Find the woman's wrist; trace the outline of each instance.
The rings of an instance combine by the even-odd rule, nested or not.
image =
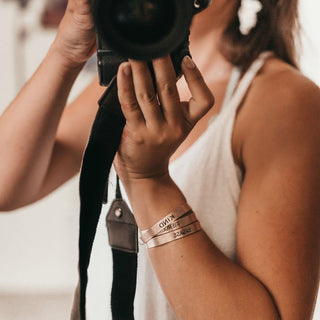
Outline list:
[[[48,52],[48,56],[50,56],[54,58],[58,63],[61,67],[62,71],[67,74],[73,74],[78,75],[82,69],[85,64],[85,62],[76,61],[76,60],[71,58],[64,54],[62,49],[58,42],[58,41],[55,40],[50,47]]]
[[[131,180],[130,182],[127,181],[124,185],[131,205],[138,225],[141,230],[149,228],[156,222],[165,216],[170,212],[186,202],[184,195],[171,178],[169,173],[160,176],[149,178]]]

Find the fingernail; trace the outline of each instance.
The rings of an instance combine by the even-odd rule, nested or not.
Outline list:
[[[189,56],[185,56],[183,59],[183,62],[186,67],[190,69],[192,69],[196,67],[194,62],[193,61]]]
[[[123,72],[125,76],[130,76],[131,74],[131,67],[130,63],[126,63],[123,67]]]

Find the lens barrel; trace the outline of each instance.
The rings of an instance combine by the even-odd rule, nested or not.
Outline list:
[[[192,18],[195,12],[194,1],[186,0],[92,0],[92,12],[97,34],[109,48],[115,51],[122,56],[138,60],[149,60],[166,55],[172,52],[187,38]]]

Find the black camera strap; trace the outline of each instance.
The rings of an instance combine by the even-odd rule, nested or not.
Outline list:
[[[84,154],[80,178],[80,219],[79,242],[79,260],[78,264],[79,278],[79,283],[76,291],[71,318],[73,320],[86,320],[86,291],[88,279],[87,269],[90,261],[90,257],[103,202],[107,197],[107,184],[111,166],[120,142],[125,120],[118,100],[116,78],[115,76],[99,102],[99,108],[91,130],[91,134]],[[129,237],[137,237],[137,228],[131,212],[122,198],[119,185],[118,185],[116,198],[110,207],[108,215],[110,222],[107,229],[114,235],[112,252],[114,265],[113,270],[114,274],[111,302],[113,320],[133,320],[133,304],[135,292],[137,261],[137,239],[134,243],[135,251],[125,247],[130,241],[121,242],[123,234],[129,230]]]
[[[105,92],[99,101],[99,108],[91,130],[90,137],[84,154],[80,177],[80,219],[79,242],[79,283],[75,295],[71,320],[86,320],[86,291],[88,279],[87,269],[90,261],[90,257],[103,202],[107,201],[108,179],[113,160],[120,144],[123,129],[126,121],[121,109],[118,97],[116,76],[114,76]],[[117,181],[116,199],[111,204],[107,217],[107,223],[109,242],[112,249],[113,263],[113,280],[111,296],[112,320],[134,320],[133,307],[136,284],[137,262],[138,243],[137,239],[138,230],[133,215],[121,195],[118,179]],[[185,40],[170,56],[178,79],[181,75],[181,61],[185,55],[190,55],[188,47],[189,43],[187,36]],[[116,70],[122,60],[111,60],[110,67]],[[152,64],[149,63],[151,74],[154,78]]]
[[[111,295],[111,300],[112,318],[115,320],[133,320],[134,300],[136,286],[137,264],[138,240],[138,229],[133,214],[122,197],[118,176],[117,175],[116,197],[113,201],[106,216],[106,223],[108,231],[109,243],[112,249],[113,263],[113,279]]]

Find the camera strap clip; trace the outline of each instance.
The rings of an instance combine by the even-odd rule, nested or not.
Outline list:
[[[129,208],[127,204],[123,198],[121,193],[118,175],[117,177],[117,186],[116,197],[113,201],[110,207],[106,217],[106,223],[108,232],[109,244],[111,248],[125,252],[132,253],[138,253],[138,228],[133,214]]]

